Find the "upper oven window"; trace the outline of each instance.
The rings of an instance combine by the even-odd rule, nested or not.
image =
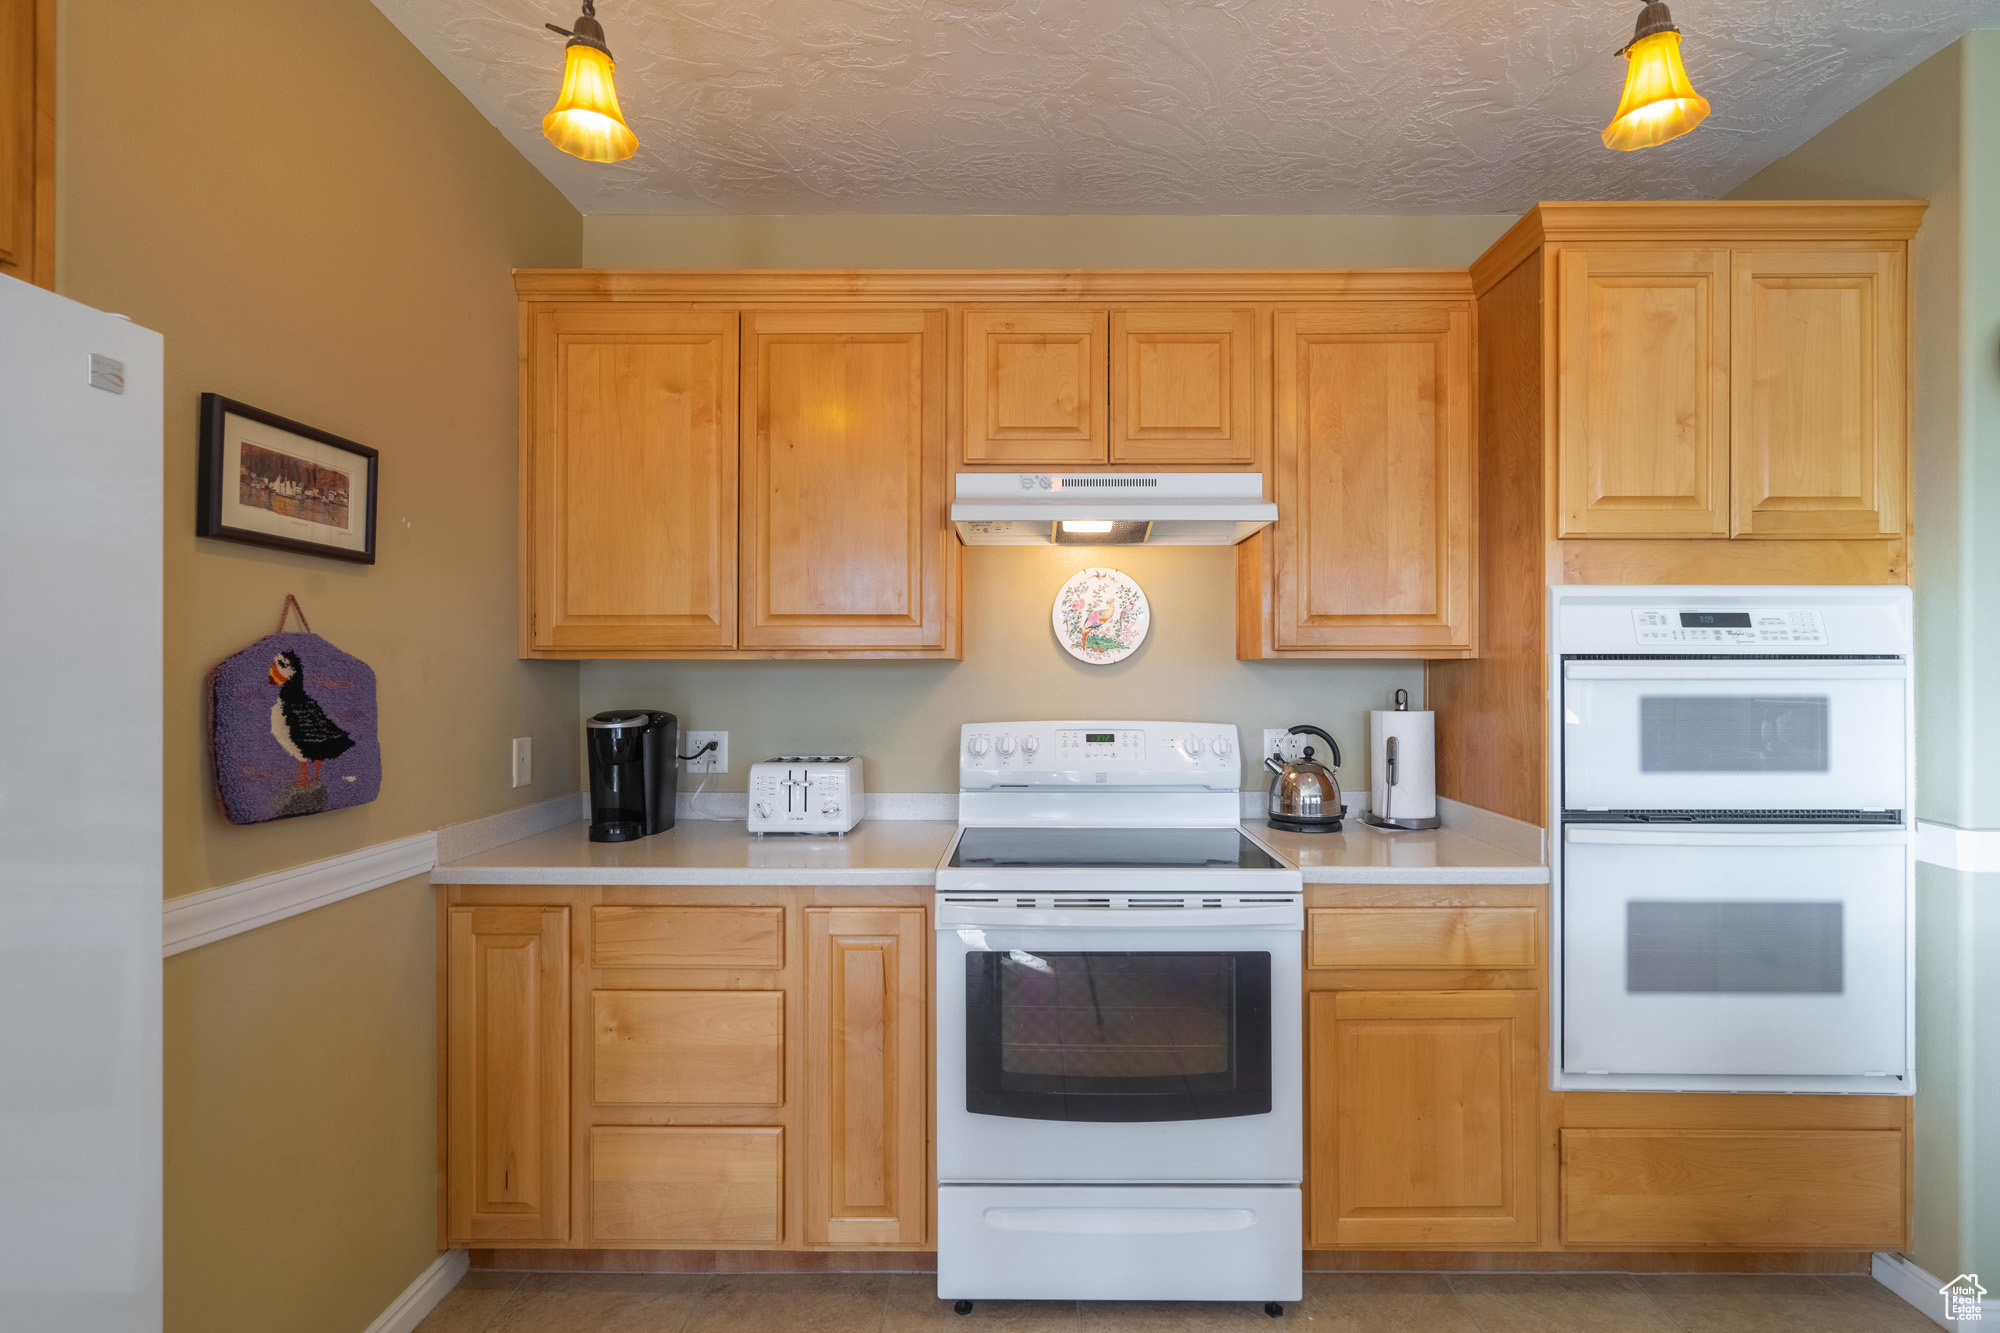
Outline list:
[[[1640,697],[1640,771],[1651,773],[1824,773],[1829,771],[1829,698],[1823,695],[1649,695]]]
[[[967,955],[967,1108],[970,1112],[1031,1119],[1116,1122],[1192,1120],[1267,1113],[1271,1110],[1271,955],[1263,952],[1013,952],[977,952]]]

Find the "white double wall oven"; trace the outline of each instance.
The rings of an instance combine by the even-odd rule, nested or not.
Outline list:
[[[1556,1087],[1752,1091],[1908,1093],[1913,1090],[1912,932],[1914,859],[1910,595],[1904,588],[1555,588],[1551,589],[1551,808],[1558,816],[1552,851],[1558,943],[1552,992]]]

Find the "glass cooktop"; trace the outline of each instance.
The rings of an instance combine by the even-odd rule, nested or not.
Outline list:
[[[1281,870],[1287,867],[1234,828],[1041,828],[975,827],[965,829],[948,863],[949,867],[981,869],[1004,868],[1139,868]]]

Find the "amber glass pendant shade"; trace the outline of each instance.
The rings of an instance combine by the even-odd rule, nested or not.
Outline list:
[[[1668,29],[1639,37],[1626,49],[1628,68],[1624,90],[1615,115],[1601,135],[1604,146],[1625,152],[1663,144],[1692,130],[1708,116],[1711,106],[1691,86],[1680,55],[1680,33]]]
[[[566,65],[562,87],[555,107],[542,119],[544,137],[565,153],[594,162],[617,162],[634,156],[639,142],[622,117],[613,82],[614,63],[607,52],[574,40],[566,49]]]

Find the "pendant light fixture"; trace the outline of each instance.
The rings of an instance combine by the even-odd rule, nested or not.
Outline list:
[[[605,43],[603,27],[596,18],[594,0],[583,0],[582,11],[572,30],[546,24],[550,30],[567,37],[565,71],[557,104],[542,120],[543,135],[562,151],[591,162],[616,162],[634,156],[639,143],[622,116],[613,81],[614,63]]]
[[[1693,129],[1709,115],[1710,104],[1693,90],[1680,55],[1680,30],[1672,22],[1667,4],[1652,0],[1641,9],[1632,41],[1620,52],[1628,59],[1626,82],[1617,111],[1601,135],[1604,146],[1625,152],[1663,144]]]

